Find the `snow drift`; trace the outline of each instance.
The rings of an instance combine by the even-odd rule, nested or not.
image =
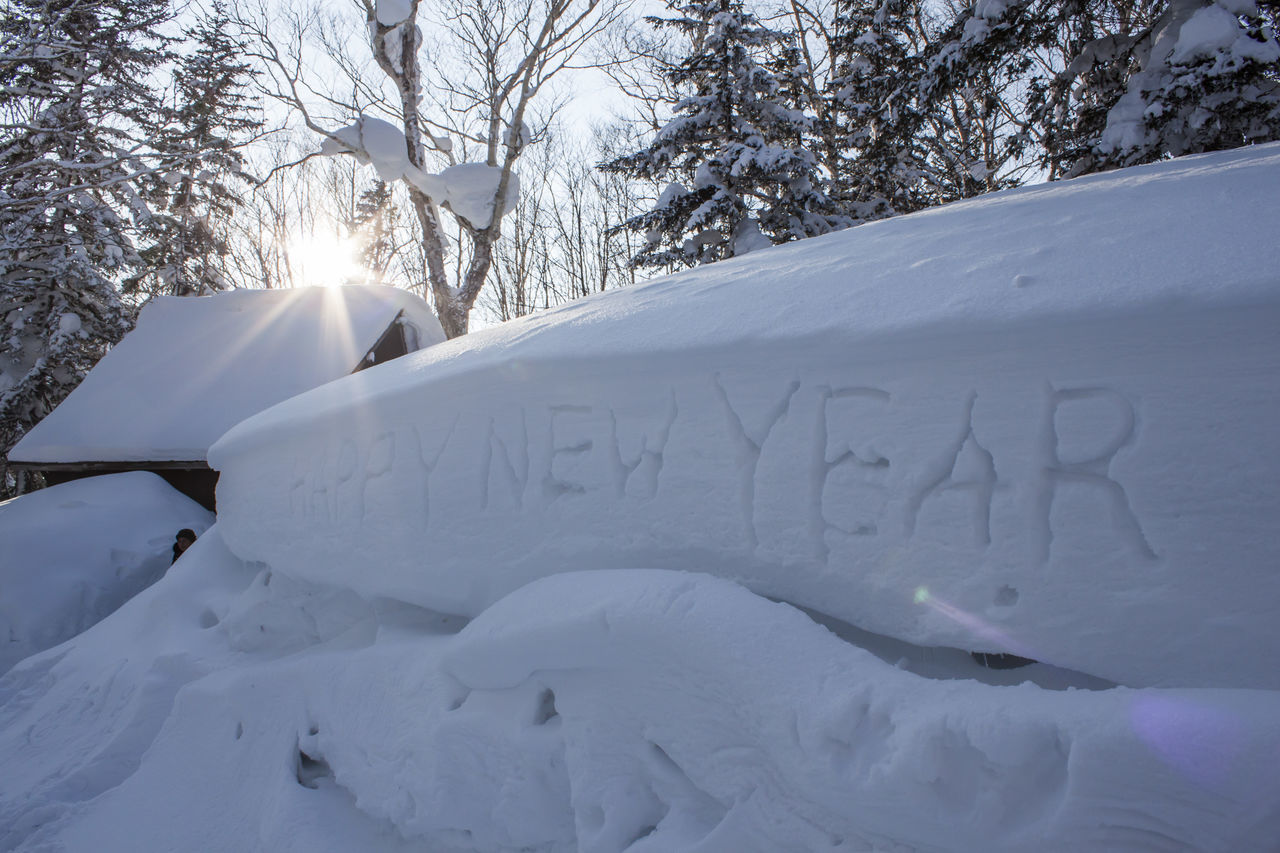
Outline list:
[[[213,523],[213,515],[153,474],[140,472],[88,478],[65,483],[0,503],[0,674],[22,659],[67,640],[102,619],[163,575],[170,565],[175,532],[186,527],[201,533]]]
[[[0,682],[0,850],[192,850],[675,853],[1273,850],[1280,833],[1280,696],[1276,681],[1275,464],[1277,249],[1269,237],[1280,152],[1274,145],[1011,193],[752,256],[597,299],[374,368],[265,412],[231,431],[210,453],[223,472],[219,521],[161,580],[80,636],[17,664]],[[966,649],[1014,652],[1048,662],[1000,672],[976,666]]]
[[[24,663],[0,683],[0,756],[22,771],[0,777],[0,846],[26,850],[268,850],[319,853],[356,850],[517,851],[772,853],[779,851],[1264,850],[1276,838],[1280,695],[1273,691],[1129,689],[1056,691],[919,678],[838,639],[795,610],[708,575],[648,570],[567,573],[535,582],[500,601],[471,623],[384,600],[365,602],[345,590],[308,584],[238,560],[225,549],[215,527],[165,579],[76,641]]]
[[[1280,250],[1274,234],[1280,146],[1268,145],[1003,193],[779,248],[609,294],[455,341],[298,397],[238,425],[209,452],[220,480],[220,527],[232,551],[298,578],[472,616],[537,577],[576,569],[649,567],[706,571],[874,632],[922,645],[1012,653],[1129,685],[1280,688],[1280,670],[1266,651],[1280,648],[1274,519],[1280,506],[1278,459]]]

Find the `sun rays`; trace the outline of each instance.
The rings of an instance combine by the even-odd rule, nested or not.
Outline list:
[[[296,282],[301,285],[334,287],[350,283],[364,283],[369,273],[357,259],[358,247],[355,240],[335,233],[312,232],[308,234],[294,234],[285,245],[285,251]]]

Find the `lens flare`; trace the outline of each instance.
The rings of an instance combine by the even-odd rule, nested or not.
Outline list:
[[[970,634],[992,643],[992,648],[979,651],[997,651],[1010,653],[1036,661],[1040,661],[1044,659],[1025,645],[997,627],[977,616],[936,597],[926,586],[916,587],[913,597],[914,604],[926,606],[966,629]]]
[[[1130,709],[1130,721],[1133,731],[1161,761],[1188,779],[1206,788],[1223,787],[1229,782],[1232,774],[1245,757],[1245,723],[1227,701],[1209,696],[1195,696],[1169,691],[1135,696]]]

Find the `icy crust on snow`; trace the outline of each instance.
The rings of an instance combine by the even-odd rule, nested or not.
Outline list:
[[[143,308],[135,328],[98,363],[76,390],[17,444],[8,457],[17,462],[155,461],[203,461],[208,447],[233,424],[280,401],[352,372],[401,311],[415,330],[420,347],[444,340],[440,325],[425,300],[405,291],[379,285],[281,290],[234,290],[206,297],[157,297]]]
[[[1278,547],[1272,532],[1280,501],[1277,389],[1280,245],[1274,239],[1280,147],[1270,145],[1012,192],[801,242],[596,298],[459,340],[298,397],[237,426],[214,447],[223,534],[234,552],[300,578],[470,616],[538,576],[595,566],[691,569],[733,578],[755,590],[912,643],[1012,653],[1130,685],[1280,687],[1280,671],[1265,650],[1280,648]]]
[[[0,674],[24,658],[65,641],[93,625],[163,575],[170,566],[174,536],[183,527],[200,533],[213,523],[213,515],[151,473],[137,472],[80,479],[0,502]]]
[[[222,547],[215,527],[164,580],[83,637],[21,665],[0,683],[0,754],[14,771],[0,776],[0,843],[5,849],[367,851],[559,851],[652,853],[899,850],[1267,850],[1280,826],[1277,802],[1280,693],[1242,690],[1164,689],[1057,692],[918,678],[844,643],[793,610],[711,576],[649,570],[584,572],[542,579],[499,602],[459,632],[446,618],[303,583],[241,563]],[[251,645],[248,638],[288,614],[296,627]]]

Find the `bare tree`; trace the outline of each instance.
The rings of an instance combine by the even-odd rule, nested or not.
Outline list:
[[[653,201],[657,194],[646,184],[597,169],[595,164],[614,156],[634,140],[634,126],[616,123],[597,126],[587,140],[560,127],[548,133],[544,142],[529,151],[521,161],[521,198],[506,222],[506,237],[496,248],[492,285],[477,304],[489,319],[506,320],[636,282],[644,274],[628,263],[644,240],[621,226]]]
[[[360,62],[344,50],[346,41],[316,13],[291,15],[288,35],[273,32],[263,11],[244,24],[258,36],[257,57],[268,70],[268,94],[292,108],[310,130],[326,138],[328,153],[348,152],[378,168],[380,178],[402,183],[416,222],[425,282],[448,337],[466,333],[470,314],[492,270],[503,219],[517,196],[516,162],[555,110],[551,81],[574,63],[586,44],[619,17],[627,0],[445,0],[427,21],[416,0],[393,3],[355,0],[365,19],[380,80],[372,83]],[[343,96],[305,76],[308,33],[317,33],[346,84]],[[343,129],[334,126],[343,119],[354,122]],[[393,126],[399,136],[390,137],[386,127]]]

